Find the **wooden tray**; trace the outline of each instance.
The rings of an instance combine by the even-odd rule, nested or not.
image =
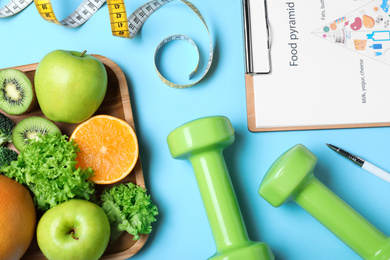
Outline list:
[[[135,129],[128,88],[125,76],[119,66],[109,59],[99,55],[93,55],[101,61],[105,66],[108,76],[108,86],[106,95],[101,105],[95,114],[108,114],[123,119]],[[126,259],[137,253],[143,246],[147,239],[148,235],[141,235],[140,240],[132,240],[133,236],[126,232],[113,244],[109,245],[101,259]],[[145,189],[145,184],[140,159],[138,159],[135,167],[131,173],[124,179],[120,182],[133,182]],[[41,259],[46,259],[39,249],[35,237],[22,259],[36,260]],[[40,109],[38,105],[27,114],[19,116],[6,115],[16,123],[27,117],[34,116],[38,116],[45,117]],[[11,68],[23,71],[33,83],[35,73],[38,63],[33,64],[14,67]],[[70,136],[78,124],[71,124],[56,122],[54,123],[61,129],[62,133]],[[109,185],[95,185],[98,192],[105,188],[109,187]],[[9,148],[14,149],[13,145],[10,143]]]

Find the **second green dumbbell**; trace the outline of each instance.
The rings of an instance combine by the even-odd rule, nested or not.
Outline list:
[[[265,176],[260,186],[259,194],[273,206],[278,207],[289,200],[293,200],[308,212],[365,260],[390,260],[390,239],[377,229],[353,209],[330,190],[313,175],[313,171],[317,162],[317,157],[301,144],[298,144],[290,149],[278,158],[272,165]]]

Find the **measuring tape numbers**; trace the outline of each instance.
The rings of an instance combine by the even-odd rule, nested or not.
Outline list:
[[[79,26],[85,23],[88,19],[92,17],[93,14],[97,12],[101,6],[105,3],[105,0],[84,0],[74,12],[64,19],[60,21],[58,21],[54,13],[50,0],[34,0],[35,5],[38,11],[42,18],[49,22],[57,24],[69,28],[74,28]]]
[[[33,0],[12,0],[2,8],[0,10],[0,18],[3,18],[11,16],[16,14],[20,12],[33,2]]]
[[[138,8],[127,18],[124,0],[84,0],[75,11],[64,19],[60,21],[55,16],[52,5],[50,0],[35,0],[34,2],[40,16],[45,20],[49,22],[69,28],[74,28],[80,26],[90,19],[100,8],[103,4],[107,2],[109,13],[112,35],[129,39],[133,39],[142,26],[153,13],[166,4],[176,0],[153,0],[146,3]],[[195,82],[187,84],[176,84],[166,79],[159,71],[156,65],[156,57],[161,48],[170,41],[179,40],[185,41],[193,46],[196,51],[198,56],[197,63],[195,70],[190,73],[189,80],[196,73],[199,65],[199,51],[194,41],[189,37],[185,35],[179,34],[172,35],[166,38],[159,43],[155,51],[154,58],[155,68],[159,78],[168,86],[176,88],[187,88],[193,86],[203,79],[208,72],[211,66],[213,58],[213,48],[212,39],[206,23],[203,17],[197,8],[190,2],[186,0],[179,0],[194,12],[202,22],[206,29],[209,37],[210,45],[209,55],[206,68],[200,79]],[[31,4],[33,0],[11,0],[7,5],[0,9],[0,18],[11,16],[17,14]]]
[[[130,34],[129,30],[125,5],[123,1],[121,0],[112,0],[107,2],[109,13],[111,25],[111,30],[113,35],[119,37],[130,38]]]

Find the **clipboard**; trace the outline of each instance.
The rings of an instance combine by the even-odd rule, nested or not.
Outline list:
[[[245,83],[246,87],[248,129],[253,132],[301,130],[373,127],[390,126],[390,15],[389,0],[364,0],[360,1],[348,0],[289,1],[271,0],[243,0],[244,30],[246,65]]]

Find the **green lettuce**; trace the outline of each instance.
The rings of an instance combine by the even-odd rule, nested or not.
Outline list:
[[[115,241],[123,231],[125,231],[134,236],[133,240],[137,240],[140,238],[140,234],[149,234],[152,230],[151,222],[156,221],[155,217],[158,213],[157,207],[151,202],[150,195],[146,195],[146,190],[130,182],[125,184],[122,183],[111,188],[104,190],[101,196],[102,206],[111,224],[111,242]]]
[[[78,148],[74,141],[68,141],[68,136],[57,133],[41,136],[37,139],[31,141],[30,145],[23,150],[19,155],[17,160],[1,167],[0,172],[9,177],[14,179],[20,183],[25,185],[30,189],[33,194],[34,202],[38,209],[45,211],[56,205],[74,198],[89,200],[95,200],[95,195],[94,184],[87,179],[94,174],[92,168],[83,169],[75,167]]]

